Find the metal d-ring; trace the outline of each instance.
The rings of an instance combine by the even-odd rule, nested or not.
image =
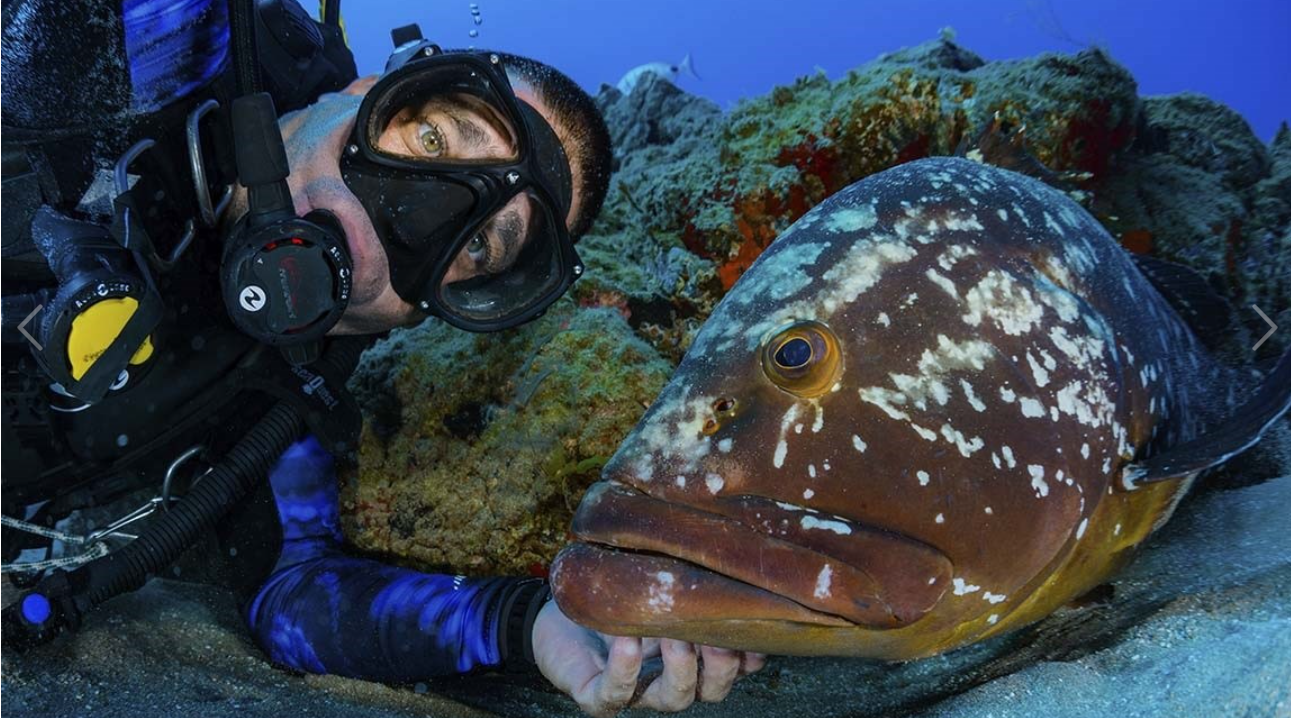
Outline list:
[[[190,218],[186,223],[184,234],[169,256],[164,262],[165,269],[170,269],[178,260],[188,248],[196,235],[196,230],[194,221]]]
[[[225,190],[217,205],[213,204],[207,180],[201,142],[200,127],[201,121],[206,115],[220,107],[219,101],[208,99],[192,111],[187,118],[186,129],[187,145],[195,191],[202,221],[208,228],[214,226],[232,198],[233,184],[225,185]]]
[[[115,191],[118,196],[124,194],[130,189],[128,168],[137,158],[156,144],[154,140],[146,138],[137,142],[124,152],[115,164],[114,171],[114,177]]]
[[[201,453],[205,447],[199,444],[186,449],[171,463],[165,472],[161,494],[158,498],[163,510],[168,510],[172,500],[171,495],[171,487],[173,479],[179,468],[184,464]],[[194,482],[201,479],[200,475]]]

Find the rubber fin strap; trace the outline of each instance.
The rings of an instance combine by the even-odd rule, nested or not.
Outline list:
[[[1260,440],[1263,434],[1291,408],[1291,351],[1287,351],[1255,391],[1251,399],[1236,410],[1230,419],[1213,430],[1191,441],[1180,444],[1141,462],[1131,464],[1125,468],[1122,476],[1123,488],[1133,490],[1140,484],[1168,480],[1220,465],[1251,447]]]
[[[1180,315],[1204,344],[1212,348],[1216,346],[1232,322],[1232,308],[1207,282],[1202,275],[1188,267],[1150,256],[1133,254],[1132,259],[1139,270]]]

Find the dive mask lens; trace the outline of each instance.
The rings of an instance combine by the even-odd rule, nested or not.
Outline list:
[[[509,317],[532,318],[563,293],[568,286],[577,257],[562,239],[563,233],[545,202],[531,189],[516,195],[501,209],[480,226],[458,250],[437,288],[437,302],[443,312],[474,325],[492,324]]]
[[[377,154],[390,160],[416,166],[492,164],[517,161],[520,155],[519,122],[513,102],[506,101],[512,92],[503,74],[486,72],[486,68],[424,60],[416,66],[419,71],[398,73],[372,89],[377,95],[367,98],[368,113],[361,113],[362,139]]]

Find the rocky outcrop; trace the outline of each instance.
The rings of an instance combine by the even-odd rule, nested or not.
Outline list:
[[[524,331],[495,336],[471,334],[434,322],[394,333],[367,353],[352,382],[367,417],[355,468],[342,473],[343,532],[357,547],[418,565],[479,574],[545,574],[547,562],[565,542],[573,506],[669,376],[672,367],[636,336],[620,314],[610,309],[580,309],[566,302]]]

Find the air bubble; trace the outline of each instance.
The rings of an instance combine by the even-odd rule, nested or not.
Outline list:
[[[475,29],[471,29],[468,34],[470,37],[475,38],[479,36],[479,31]]]
[[[473,18],[475,25],[481,25],[483,21],[482,17],[480,15],[476,14]]]

